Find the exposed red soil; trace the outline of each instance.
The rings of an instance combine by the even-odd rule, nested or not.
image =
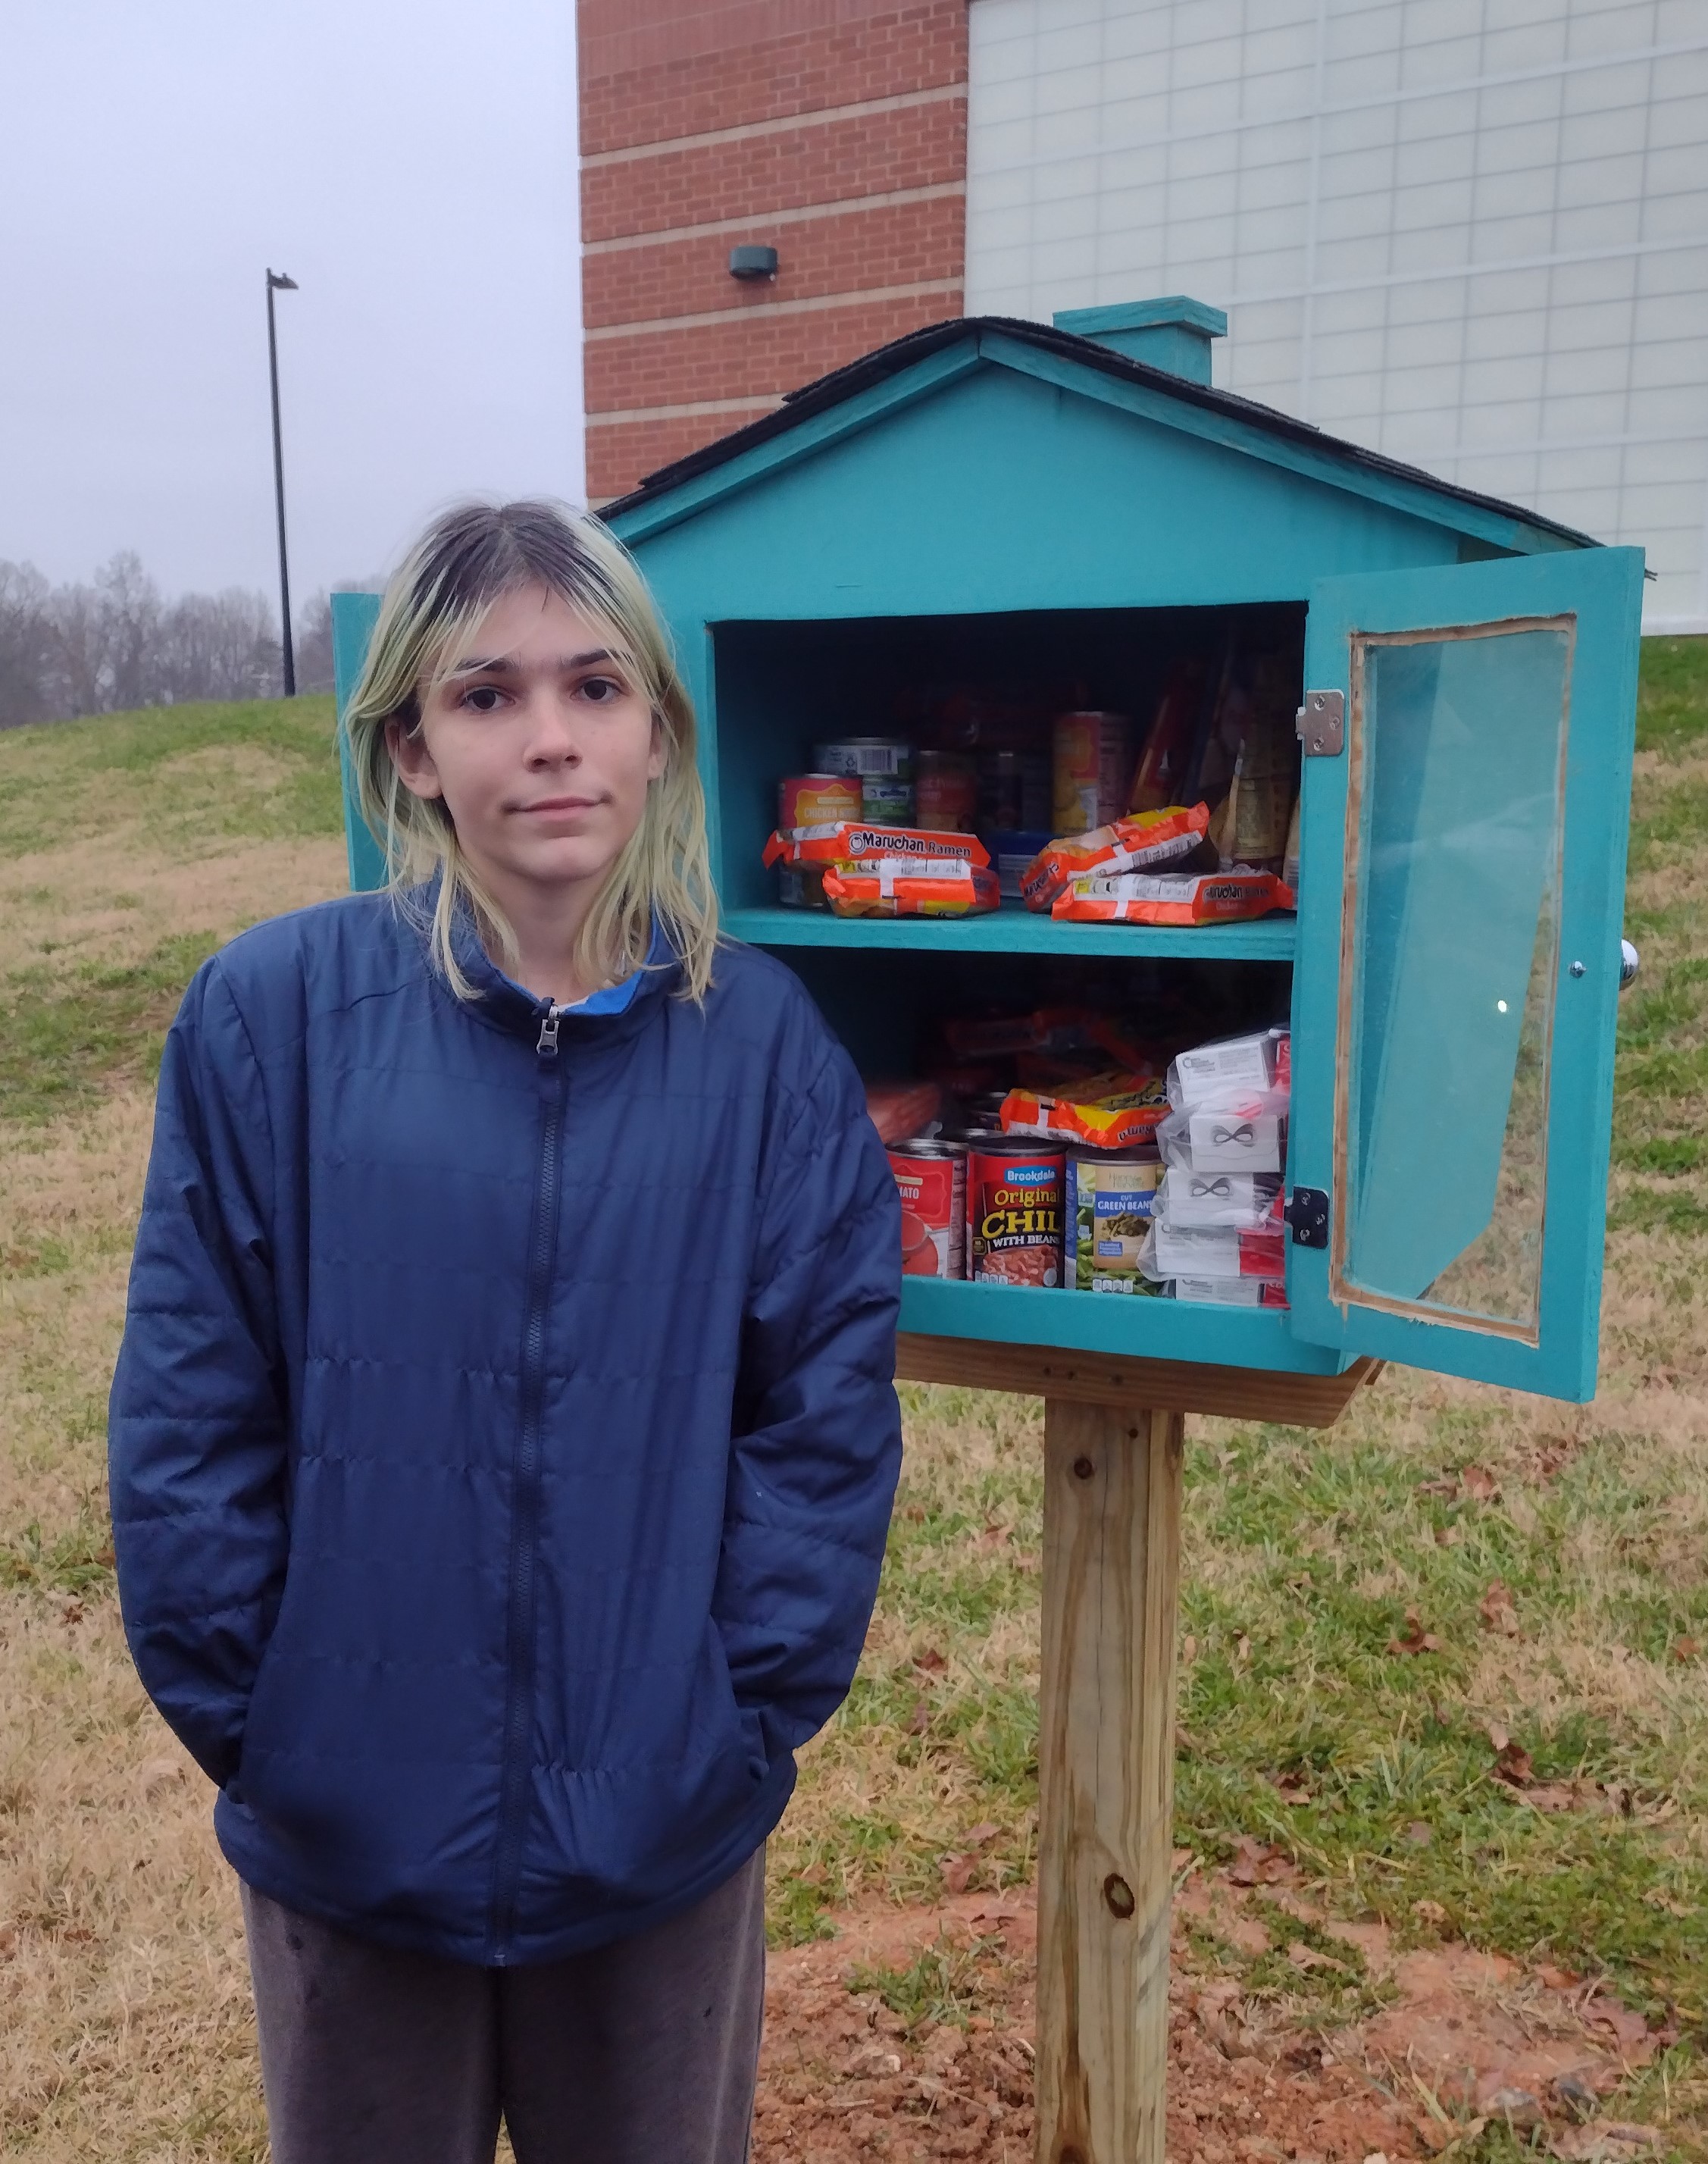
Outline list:
[[[1547,2129],[1556,2156],[1633,2159],[1655,2139],[1652,2130],[1595,2119],[1600,2104],[1665,2040],[1651,2035],[1641,2016],[1558,1970],[1531,1971],[1454,1943],[1394,1956],[1384,1926],[1324,1920],[1255,1846],[1228,1872],[1189,1876],[1176,1900],[1167,2119],[1167,2155],[1182,2164],[1369,2164],[1424,2158],[1491,2117]],[[838,1937],[772,1956],[756,2125],[755,2164],[862,2164],[953,2157],[993,2164],[1029,2164],[1033,2154],[1032,2071],[1037,1910],[1032,1892],[959,1894],[927,1909],[863,1904],[837,1915]],[[1241,1997],[1239,1983],[1194,1971],[1183,1927],[1190,1921],[1254,1952],[1276,1937],[1249,1909],[1254,1894],[1327,1937],[1358,1948],[1371,1976],[1391,1978],[1393,2000],[1364,2025],[1311,2032]],[[959,2018],[909,2027],[873,1990],[851,1988],[861,1969],[903,1970],[934,1947],[948,1964]],[[1302,1971],[1333,1959],[1301,1941],[1285,1949]]]

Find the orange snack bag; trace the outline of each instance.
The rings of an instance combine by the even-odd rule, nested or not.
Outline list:
[[[988,865],[988,854],[982,843],[971,834],[843,822],[773,832],[766,845],[762,861],[768,866],[781,861],[792,864],[818,864],[830,865],[854,864],[880,859],[959,859],[981,868]]]
[[[1040,911],[1048,908],[1073,879],[1095,875],[1113,875],[1170,864],[1189,857],[1203,842],[1211,819],[1208,805],[1201,803],[1189,808],[1177,806],[1134,814],[1082,835],[1052,841],[1022,875],[1021,892],[1029,906]]]
[[[1235,869],[1232,871],[1187,875],[1134,875],[1081,878],[1071,882],[1053,903],[1052,916],[1064,920],[1187,926],[1241,921],[1260,917],[1275,909],[1291,909],[1297,906],[1292,890],[1273,874]]]
[[[920,860],[887,857],[862,863],[832,865],[824,874],[824,892],[831,911],[841,917],[959,917],[995,910],[1001,901],[998,876],[986,867],[963,859],[930,859]]]
[[[1058,1092],[1020,1089],[1009,1091],[998,1114],[1003,1132],[1050,1136],[1111,1149],[1129,1148],[1150,1142],[1169,1109],[1163,1079],[1156,1074],[1115,1070],[1062,1086]]]

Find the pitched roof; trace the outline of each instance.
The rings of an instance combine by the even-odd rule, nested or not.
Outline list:
[[[1526,507],[1465,489],[1360,445],[1338,438],[1264,404],[1196,382],[1119,353],[1108,345],[1035,322],[997,317],[965,317],[948,320],[914,331],[784,396],[780,407],[645,476],[632,491],[601,507],[600,517],[608,519],[656,502],[675,489],[790,430],[959,342],[991,332],[1228,418],[1356,470],[1419,486],[1447,499],[1551,533],[1574,546],[1597,546],[1595,538]]]

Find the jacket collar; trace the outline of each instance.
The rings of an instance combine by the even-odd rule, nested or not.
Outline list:
[[[619,1025],[637,1023],[655,999],[673,987],[679,975],[679,960],[663,925],[655,914],[649,950],[644,964],[614,985],[601,988],[579,1002],[555,1008],[560,1023],[583,1035],[596,1027],[601,1033],[620,1033]],[[513,981],[487,954],[469,912],[459,909],[452,939],[458,962],[476,996],[465,1005],[474,1018],[515,1035],[536,1033],[554,1005]],[[423,903],[429,919],[437,897],[437,878],[423,891]]]

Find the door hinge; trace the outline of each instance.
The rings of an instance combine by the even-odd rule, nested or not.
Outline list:
[[[1304,703],[1297,711],[1296,727],[1306,757],[1329,757],[1340,755],[1344,747],[1344,696],[1339,690],[1307,691]]]
[[[1329,1196],[1327,1191],[1311,1188],[1294,1187],[1286,1205],[1286,1221],[1291,1229],[1294,1245],[1325,1250],[1328,1243]]]

